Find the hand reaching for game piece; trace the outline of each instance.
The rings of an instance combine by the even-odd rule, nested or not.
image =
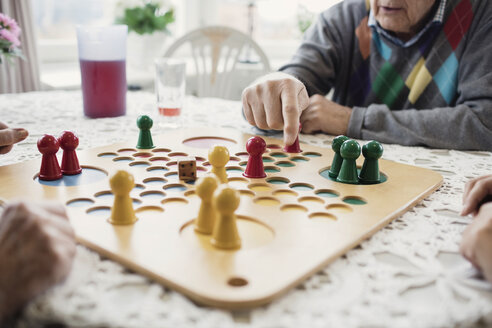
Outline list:
[[[6,207],[0,221],[0,322],[24,305],[32,298],[65,278],[69,273],[76,250],[74,232],[68,221],[66,213],[63,207],[54,205],[44,205],[40,206],[29,203],[20,202],[11,204]]]
[[[271,129],[284,131],[284,143],[292,146],[298,134],[299,121],[302,111],[306,109],[309,103],[309,99],[307,91],[303,83],[289,74],[277,72],[266,75],[245,89],[242,94],[243,110],[246,120],[252,125],[265,130]]]
[[[25,139],[28,135],[28,131],[24,129],[20,128],[14,129],[10,128],[4,123],[0,122],[0,154],[5,154],[9,152],[12,148],[14,144],[19,142]]]
[[[317,94],[310,97],[308,106],[302,113],[300,118],[302,125],[302,131],[306,133],[322,132],[333,135],[346,135],[352,109],[348,107],[342,106],[332,101],[321,95]]]
[[[464,232],[460,247],[460,251],[466,259],[470,261],[474,266],[481,270],[485,278],[492,283],[492,201],[481,206],[472,222],[468,226]]]
[[[470,214],[477,215],[479,208],[480,203],[484,201],[488,197],[492,196],[492,175],[486,175],[471,180],[466,183],[464,192],[463,197],[463,208],[460,214],[463,216]]]

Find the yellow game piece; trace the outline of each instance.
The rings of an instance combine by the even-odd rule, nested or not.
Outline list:
[[[132,200],[130,196],[130,192],[135,186],[133,175],[124,170],[120,170],[111,176],[110,181],[110,186],[114,196],[114,201],[109,222],[116,225],[126,225],[134,223],[137,219],[134,212]]]
[[[226,249],[236,249],[241,247],[241,240],[237,228],[235,210],[239,207],[240,198],[239,193],[234,189],[226,185],[222,185],[214,192],[214,204],[218,213],[217,220],[212,234],[211,244],[216,247]]]
[[[201,203],[198,215],[195,221],[195,231],[205,234],[211,234],[213,231],[214,225],[216,221],[217,213],[216,209],[212,202],[213,194],[220,182],[216,176],[212,174],[206,176],[199,179],[196,184],[196,194],[201,198]]]
[[[218,145],[214,145],[209,151],[208,156],[209,162],[212,166],[212,171],[219,179],[221,183],[227,183],[227,176],[226,172],[225,167],[230,158],[228,149],[226,147]]]

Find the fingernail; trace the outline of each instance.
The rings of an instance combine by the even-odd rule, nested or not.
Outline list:
[[[19,138],[24,138],[28,136],[28,131],[22,128],[16,128],[14,129],[16,137]]]

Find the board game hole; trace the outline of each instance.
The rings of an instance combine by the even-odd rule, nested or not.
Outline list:
[[[146,168],[150,166],[151,165],[147,162],[143,161],[136,161],[129,163],[129,166],[134,167],[139,167]]]
[[[248,181],[246,178],[240,177],[231,177],[227,179],[230,186],[237,187],[242,187],[249,182]]]
[[[158,153],[169,152],[172,150],[165,148],[156,148],[150,151],[154,152],[152,153]]]
[[[168,157],[162,157],[156,156],[158,157],[153,157],[149,158],[149,161],[154,162],[164,162],[160,164],[163,164],[170,160]]]
[[[272,189],[269,185],[262,183],[258,183],[254,184],[251,184],[247,187],[251,190],[257,192],[267,192],[271,190]]]
[[[240,195],[244,196],[251,197],[251,198],[255,196],[255,193],[249,190],[247,190],[241,189],[243,190],[239,190]]]
[[[347,213],[352,212],[353,210],[350,206],[343,204],[330,204],[326,206],[326,209],[329,210],[336,212]]]
[[[203,148],[208,149],[215,145],[230,146],[236,145],[236,141],[232,139],[220,137],[212,136],[203,136],[201,137],[196,137],[187,139],[183,141],[183,145],[184,144],[190,147],[197,148]]]
[[[295,197],[299,196],[298,195],[297,193],[291,190],[285,189],[281,189],[273,192],[273,195],[280,198]]]
[[[126,156],[121,156],[113,158],[113,161],[116,162],[120,163],[123,162],[131,162],[135,159],[134,158]]]
[[[153,154],[148,152],[137,152],[132,155],[133,157],[144,158],[149,158],[153,156]]]
[[[181,205],[188,204],[188,200],[184,199],[186,198],[174,197],[170,197],[172,198],[168,198],[161,201],[161,204],[166,205]]]
[[[168,162],[166,165],[167,167],[176,166],[177,165],[177,161],[170,161],[172,162]]]
[[[299,198],[299,202],[304,203],[310,203],[323,204],[324,202],[323,200],[317,197],[309,196],[305,196],[307,197],[303,197]]]
[[[306,183],[292,183],[294,184],[289,185],[290,188],[299,191],[309,191],[314,189],[315,188],[311,185]]]
[[[243,167],[247,166],[247,161],[241,161],[240,163],[239,161],[239,166]]]
[[[147,168],[146,167],[146,171],[150,172],[159,171],[168,171],[169,169],[165,167],[161,166],[152,166]]]
[[[286,184],[290,182],[290,180],[286,178],[282,177],[271,177],[266,179],[266,182],[273,184]]]
[[[233,161],[237,162],[241,161],[241,158],[234,156],[230,156],[230,157],[229,161]]]
[[[244,169],[239,166],[228,166],[230,167],[226,167],[226,171],[232,173],[242,173]]]
[[[47,181],[39,179],[39,172],[34,176],[34,180],[37,180],[41,185],[56,187],[63,186],[67,187],[72,186],[78,186],[90,184],[103,180],[107,178],[107,172],[101,169],[95,167],[89,166],[81,166],[83,171],[79,174],[73,175],[63,175],[61,179],[55,180]]]
[[[201,166],[198,166],[196,167],[197,171],[205,172],[209,171],[207,169]]]
[[[188,154],[183,152],[172,152],[167,155],[170,157],[188,157]]]
[[[347,196],[342,199],[342,201],[348,204],[355,205],[363,205],[367,204],[367,201],[360,197],[356,196]]]
[[[272,163],[276,160],[274,158],[267,156],[263,156],[262,159],[264,163]]]
[[[97,216],[102,216],[109,217],[111,213],[111,208],[108,206],[96,206],[98,207],[94,207],[87,209],[86,213],[92,215]]]
[[[195,156],[195,160],[198,162],[203,162],[207,160],[203,157]]]
[[[337,191],[329,189],[320,189],[315,191],[315,194],[318,196],[326,198],[334,198],[339,196],[340,195]]]
[[[174,171],[171,171],[166,173],[163,175],[167,178],[175,180],[179,180],[179,177],[178,172]]]
[[[162,199],[166,195],[164,192],[160,191],[156,191],[150,190],[152,191],[147,191],[140,193],[140,196],[145,199]]]
[[[164,209],[162,207],[156,206],[143,206],[135,210],[136,213],[149,212],[164,212]]]
[[[269,144],[268,143],[267,148],[272,149],[281,149],[281,146],[277,144]]]
[[[181,192],[187,190],[187,188],[185,185],[181,184],[170,184],[163,186],[163,189],[166,190],[170,192]]]
[[[113,195],[111,191],[102,191],[95,193],[94,196],[95,197],[99,199],[106,199],[111,200],[113,199]]]
[[[254,200],[254,203],[264,206],[277,206],[281,203],[280,202],[278,199],[272,197],[259,197]]]
[[[133,153],[137,152],[137,149],[131,148],[123,148],[116,151],[119,153]]]
[[[143,180],[143,183],[149,185],[159,186],[162,185],[167,182],[167,180],[163,178],[159,177],[151,177]]]
[[[184,195],[184,196],[188,197],[192,197],[197,196],[195,190],[189,190],[185,192]]]
[[[238,277],[232,277],[234,278],[230,278],[227,282],[228,285],[234,287],[242,287],[247,285],[248,283],[248,281],[246,279]]]
[[[307,208],[303,206],[296,204],[286,204],[281,207],[280,210],[285,212],[290,211],[307,212]]]
[[[305,162],[309,161],[309,158],[301,156],[294,156],[296,157],[291,157],[291,159],[290,160],[294,162]]]
[[[280,169],[278,167],[272,166],[265,166],[264,169],[266,173],[275,173],[280,172]]]
[[[272,152],[268,155],[275,158],[285,158],[289,156],[282,152]]]
[[[321,153],[315,152],[304,152],[301,154],[307,157],[321,157],[322,155]]]
[[[246,152],[239,152],[235,154],[235,155],[239,157],[246,158],[246,159],[249,158],[249,154]]]
[[[321,220],[325,221],[326,219],[333,220],[337,220],[336,216],[332,215],[334,214],[323,212],[315,212],[310,214],[309,213],[309,218],[315,220]]]
[[[207,235],[195,232],[194,219],[187,222],[180,227],[180,235],[189,245],[209,251],[214,252],[233,252],[260,247],[269,243],[274,240],[275,234],[272,228],[263,222],[247,216],[240,215],[236,215],[236,223],[238,232],[241,239],[241,248],[234,250],[225,250],[214,247],[210,242],[212,235]]]
[[[201,164],[204,166],[210,166],[210,163],[207,161],[206,161]]]
[[[100,153],[96,156],[100,157],[105,158],[110,158],[118,156],[118,154],[113,152],[105,152],[104,153]]]
[[[78,199],[73,199],[67,202],[66,205],[70,207],[86,207],[91,205],[95,203],[94,202],[92,199],[86,198],[76,198]]]

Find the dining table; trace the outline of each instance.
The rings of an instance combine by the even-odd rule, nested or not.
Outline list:
[[[492,286],[459,252],[463,231],[474,218],[460,216],[464,185],[469,179],[492,173],[492,153],[485,151],[465,151],[385,144],[383,158],[436,171],[444,177],[442,186],[382,229],[298,285],[266,305],[243,310],[226,310],[197,304],[185,296],[142,275],[138,274],[82,245],[78,245],[70,274],[64,281],[32,299],[12,321],[14,327],[56,326],[63,327],[455,327],[492,325]],[[135,122],[138,116],[145,114],[154,118],[153,135],[180,128],[209,127],[231,128],[245,133],[282,138],[282,131],[261,131],[250,125],[241,114],[242,101],[187,96],[180,116],[171,125],[167,117],[158,115],[155,93],[144,91],[127,92],[126,116],[93,119],[84,116],[81,90],[65,91],[56,90],[0,95],[0,121],[11,127],[28,129],[29,136],[0,158],[0,167],[41,158],[36,145],[38,139],[45,134],[59,135],[64,130],[75,131],[79,138],[78,151],[129,140],[136,140],[139,132]],[[334,136],[318,133],[299,135],[300,142],[330,149]]]

